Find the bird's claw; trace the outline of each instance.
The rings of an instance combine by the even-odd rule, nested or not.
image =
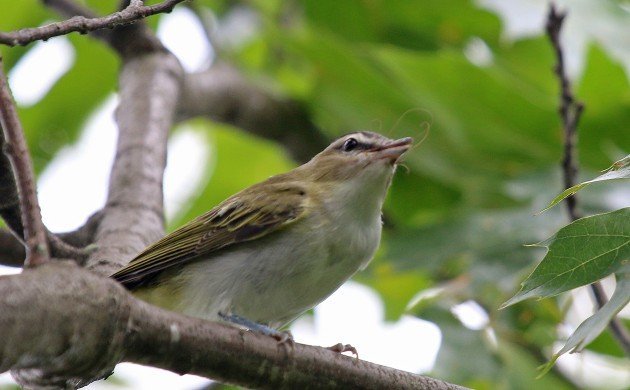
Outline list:
[[[292,334],[288,331],[277,331],[270,335],[277,340],[277,345],[283,347],[287,353],[287,355],[291,353],[294,347],[295,343]]]
[[[334,345],[325,348],[337,353],[351,352],[358,360],[359,356],[357,349],[351,345],[347,344],[338,343]]]

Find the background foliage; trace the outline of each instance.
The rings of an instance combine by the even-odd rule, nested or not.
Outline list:
[[[533,216],[562,190],[559,169],[561,154],[561,130],[556,110],[558,98],[557,82],[551,70],[555,58],[542,31],[513,40],[506,36],[503,22],[495,12],[472,1],[351,0],[259,1],[196,0],[195,4],[214,13],[220,59],[237,65],[250,80],[280,95],[302,100],[318,126],[332,138],[356,129],[371,129],[394,137],[411,135],[418,139],[429,128],[429,138],[409,155],[396,177],[385,209],[387,223],[382,247],[374,263],[355,279],[377,290],[385,301],[387,320],[397,321],[404,312],[437,323],[443,335],[442,344],[432,375],[473,388],[569,388],[582,384],[559,369],[534,382],[537,366],[547,361],[557,340],[567,336],[558,332],[572,300],[568,297],[524,301],[500,311],[498,307],[517,292],[519,284],[545,253],[522,245],[543,241],[568,222],[560,206],[538,216]],[[76,141],[88,117],[116,87],[117,58],[100,43],[75,34],[68,37],[75,50],[75,62],[39,103],[19,110],[38,172],[42,171],[61,148]],[[627,72],[630,62],[621,63],[619,53],[597,42],[588,42],[581,73],[575,75],[575,94],[587,105],[580,127],[579,157],[584,181],[630,152],[630,90]],[[174,228],[242,188],[295,165],[280,146],[236,130],[198,119],[194,123],[215,152],[208,157],[208,179],[169,224]],[[594,186],[580,193],[581,206],[586,215],[629,206],[626,182]],[[54,17],[34,0],[25,0],[4,8],[0,29],[6,31],[39,24]],[[489,320],[483,329],[469,329],[452,313],[452,306],[472,300],[487,312]],[[220,32],[222,24],[244,12],[255,15],[254,32],[235,43]],[[616,34],[629,36],[630,13],[616,1],[591,1],[606,11],[596,15],[604,20],[581,19],[581,23],[606,23],[606,18],[625,21],[626,28]],[[607,331],[585,349],[608,359],[625,359]],[[13,67],[32,46],[2,51],[7,69]],[[110,3],[93,0],[85,2],[103,12],[111,12]],[[436,297],[421,294],[429,288],[438,288]]]

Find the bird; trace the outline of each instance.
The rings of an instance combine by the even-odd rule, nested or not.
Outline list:
[[[328,297],[358,271],[364,269],[373,257],[380,243],[382,228],[382,207],[399,161],[412,145],[412,138],[391,139],[374,132],[358,131],[340,137],[306,163],[288,172],[274,176],[241,191],[146,248],[124,267],[111,276],[139,298],[157,306],[194,317],[228,322],[275,336],[278,330]]]

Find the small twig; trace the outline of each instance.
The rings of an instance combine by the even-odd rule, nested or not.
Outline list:
[[[84,225],[73,231],[64,232],[55,234],[47,230],[48,243],[51,258],[56,259],[70,259],[76,262],[77,264],[82,265],[90,254],[94,249],[93,244],[95,235],[103,216],[103,211],[98,211],[88,218]],[[23,266],[26,255],[23,241],[11,231],[0,229],[0,265],[19,267]]]
[[[22,220],[22,224],[24,228],[23,235],[26,246],[27,254],[24,267],[34,266],[44,263],[49,260],[49,254],[46,231],[42,221],[36,192],[36,188],[32,165],[24,135],[4,72],[2,59],[0,56],[0,120],[2,124],[5,142],[4,151],[12,164],[19,197]]]
[[[161,3],[154,5],[142,5],[142,1],[132,1],[129,6],[122,10],[103,17],[97,17],[87,18],[83,16],[75,16],[65,21],[54,23],[39,27],[22,29],[12,32],[0,32],[0,43],[10,46],[25,45],[38,40],[44,40],[73,32],[86,33],[106,28],[113,28],[119,26],[126,25],[155,14],[171,12],[175,5],[186,0],[166,0]]]
[[[87,246],[93,244],[96,232],[103,218],[103,211],[99,210],[91,215],[82,226],[73,231],[59,233],[55,234],[64,242],[76,248],[82,248]]]
[[[89,32],[91,36],[101,40],[111,47],[124,59],[131,58],[143,54],[161,50],[165,50],[162,44],[155,36],[145,24],[139,20],[132,24],[120,25],[111,29],[102,29]],[[91,9],[75,2],[72,0],[43,0],[46,5],[61,15],[66,18],[81,17],[91,19],[98,19],[99,15],[95,14]],[[125,9],[129,7],[129,0],[121,2],[119,9]]]
[[[559,108],[559,113],[562,120],[564,132],[564,154],[562,165],[564,176],[564,184],[565,188],[569,188],[575,185],[577,181],[578,166],[576,153],[577,139],[577,125],[584,108],[583,103],[576,101],[572,92],[570,82],[566,74],[565,69],[563,52],[560,40],[560,32],[566,13],[560,13],[556,10],[555,5],[551,4],[546,26],[547,33],[554,50],[557,62],[554,69],[560,83],[561,95],[561,100]],[[575,194],[566,198],[566,205],[568,213],[572,221],[580,218],[580,214],[577,210],[577,200]]]
[[[563,52],[560,40],[560,33],[566,14],[558,11],[553,3],[551,3],[546,25],[547,35],[553,47],[557,63],[553,69],[560,83],[561,96],[559,110],[564,132],[564,152],[562,166],[565,190],[577,184],[578,165],[577,158],[577,127],[585,104],[576,100],[571,89],[571,85],[565,70]],[[609,324],[610,330],[627,355],[630,356],[630,336],[617,317],[613,318]],[[577,196],[573,194],[565,199],[566,208],[571,221],[578,220],[582,216],[577,209]],[[590,285],[597,307],[602,308],[607,302],[607,298],[600,282],[596,282]]]
[[[23,240],[23,230],[18,191],[12,166],[8,157],[4,152],[5,148],[4,131],[0,121],[0,216],[16,238]]]

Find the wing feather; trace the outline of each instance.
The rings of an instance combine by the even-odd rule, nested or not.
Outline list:
[[[238,243],[257,239],[280,229],[304,217],[308,211],[309,197],[304,187],[296,183],[262,183],[247,189],[223,202],[211,210],[169,234],[145,249],[124,268],[111,276],[127,287],[132,288],[149,283],[162,271],[175,266],[210,257],[215,252]]]

